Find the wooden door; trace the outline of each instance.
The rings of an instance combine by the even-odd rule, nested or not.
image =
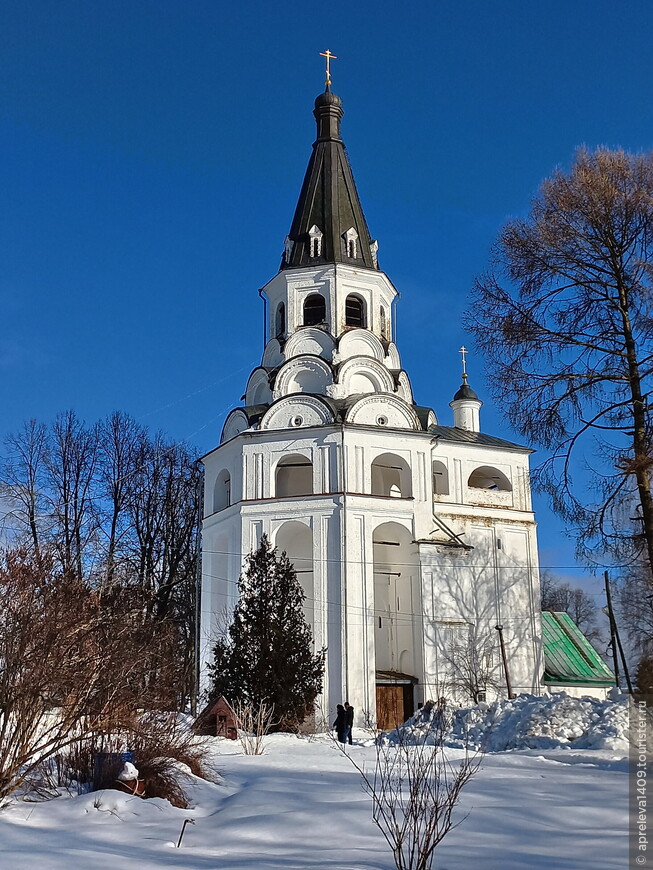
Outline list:
[[[392,730],[405,721],[404,712],[404,687],[401,685],[376,685],[376,692],[377,722],[377,727],[382,730]]]

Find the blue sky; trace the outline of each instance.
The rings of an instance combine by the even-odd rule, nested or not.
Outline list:
[[[371,232],[379,241],[380,264],[399,289],[398,344],[418,402],[434,407],[443,423],[450,422],[449,402],[460,382],[458,347],[471,343],[460,327],[473,277],[486,267],[489,248],[506,218],[524,213],[540,181],[557,165],[567,166],[579,144],[651,149],[650,83],[653,79],[653,3],[598,0],[410,2],[224,2],[26,0],[0,9],[0,163],[2,267],[0,271],[0,434],[15,430],[29,416],[46,421],[68,407],[90,422],[118,408],[204,452],[217,444],[225,414],[243,393],[248,373],[261,359],[262,304],[256,291],[275,274],[314,137],[313,98],[323,89],[322,49],[333,50],[333,89],[344,101],[343,132]],[[542,563],[574,576],[573,546],[542,500],[537,501]],[[484,431],[514,438],[488,400],[481,413]],[[486,397],[482,358],[469,358],[470,383]]]

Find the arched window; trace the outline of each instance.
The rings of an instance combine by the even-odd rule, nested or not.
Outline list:
[[[382,305],[380,308],[380,331],[382,339],[387,339],[387,321],[385,308]]]
[[[442,461],[434,460],[432,463],[432,469],[433,491],[434,495],[449,495],[449,490],[448,469]]]
[[[364,300],[360,297],[356,295],[350,295],[346,297],[345,306],[345,321],[347,326],[366,328],[366,308]]]
[[[291,455],[284,458],[277,464],[275,494],[278,497],[309,495],[313,493],[313,467],[310,459],[300,455]]]
[[[281,338],[285,335],[286,329],[286,325],[285,306],[282,301],[278,306],[276,314],[275,337]]]
[[[407,498],[412,495],[411,480],[411,469],[403,459],[393,454],[382,454],[376,458],[372,464],[371,473],[372,494],[387,497]]]
[[[303,314],[303,322],[305,326],[317,325],[325,321],[326,317],[326,305],[324,297],[319,294],[311,294],[306,299],[304,303]]]
[[[228,470],[223,470],[217,477],[214,489],[213,511],[216,512],[223,510],[231,504],[231,482]]]
[[[498,491],[504,491],[508,492],[512,491],[511,483],[504,473],[494,468],[486,466],[482,466],[475,469],[470,476],[468,480],[468,486],[475,488]]]

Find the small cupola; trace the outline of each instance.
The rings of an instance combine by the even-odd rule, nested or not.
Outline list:
[[[465,357],[468,352],[464,346],[460,350],[462,357],[462,383],[450,404],[454,414],[454,427],[472,432],[480,432],[480,408],[483,404],[475,392],[469,385]]]

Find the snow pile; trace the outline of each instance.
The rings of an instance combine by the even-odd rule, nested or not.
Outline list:
[[[600,749],[626,752],[628,748],[628,697],[624,696],[614,700],[601,701],[590,697],[575,698],[561,693],[541,696],[521,695],[511,700],[498,701],[466,709],[426,707],[398,729],[383,736],[389,743],[435,741],[435,729],[444,721],[445,743],[451,746],[469,746],[491,752],[499,752],[508,750],[573,748],[578,749]]]

